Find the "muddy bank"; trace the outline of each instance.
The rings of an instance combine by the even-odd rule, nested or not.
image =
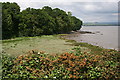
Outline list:
[[[78,42],[82,42],[91,44],[97,46],[99,46],[106,49],[112,49],[119,50],[120,48],[118,46],[118,27],[110,26],[105,27],[107,26],[103,27],[105,26],[100,27],[102,26],[96,26],[94,27],[84,27],[80,30],[82,31],[75,31],[77,32],[72,31],[71,33],[67,35],[63,35],[62,38],[73,40],[77,41]]]
[[[78,35],[85,34],[92,34],[101,33],[99,31],[97,32],[83,31],[80,30],[76,31],[72,31],[68,34],[59,36],[62,38],[68,39],[72,39],[74,37],[78,37]]]

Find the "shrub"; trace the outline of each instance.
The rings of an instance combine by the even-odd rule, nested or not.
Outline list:
[[[60,55],[53,55],[47,54],[43,52],[37,52],[33,51],[33,53],[28,53],[24,55],[19,56],[15,58],[14,58],[3,56],[3,61],[2,59],[3,65],[3,79],[8,78],[14,78],[18,79],[27,78],[52,78],[63,79],[67,78],[86,79],[118,79],[119,77],[119,63],[117,59],[115,63],[115,61],[109,60],[104,61],[104,57],[105,58],[109,56],[109,57],[113,54],[95,55],[86,52],[82,53],[80,50],[79,52],[79,48],[74,48],[74,49],[73,53],[67,53],[67,52]],[[114,57],[113,55],[112,57]]]

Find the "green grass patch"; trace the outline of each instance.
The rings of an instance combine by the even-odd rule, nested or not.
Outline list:
[[[60,54],[61,53],[66,52],[70,50],[71,50],[71,48],[75,47],[73,46],[69,46],[73,43],[69,42],[66,42],[66,40],[63,40],[58,37],[58,35],[42,35],[44,36],[30,37],[26,37],[16,38],[12,40],[3,40],[3,44],[2,45],[3,49],[3,53],[6,53],[11,55],[12,56],[17,56],[25,53],[32,50],[42,51],[46,51],[44,52],[52,54],[56,53]]]
[[[20,37],[16,38],[6,40],[2,40],[2,44],[3,43],[15,42],[25,40],[29,40],[31,38],[29,37],[21,37],[19,38]]]

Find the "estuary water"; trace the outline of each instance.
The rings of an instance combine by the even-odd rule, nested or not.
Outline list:
[[[89,31],[94,33],[95,34],[85,33],[87,34],[82,34],[78,33],[77,36],[69,37],[72,39],[77,41],[78,42],[84,42],[94,45],[102,47],[108,49],[112,49],[119,50],[118,45],[118,26],[83,26],[81,29],[81,31]]]

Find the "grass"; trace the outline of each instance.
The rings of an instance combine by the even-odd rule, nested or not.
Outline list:
[[[58,36],[54,35],[49,35],[49,36],[33,37],[25,37],[17,38],[10,40],[3,40],[3,44],[2,45],[3,49],[3,53],[8,53],[9,55],[16,56],[20,55],[32,50],[42,51],[46,51],[44,52],[52,54],[57,53],[63,53],[68,51],[72,49],[71,48],[75,47],[73,46],[69,46],[73,43],[69,42],[66,42],[66,41],[59,38]]]
[[[24,54],[29,51],[34,50],[41,51],[45,51],[46,53],[53,54],[57,54],[55,53],[59,54],[70,51],[76,46],[80,46],[81,47],[81,51],[84,52],[88,52],[92,54],[101,55],[102,55],[107,52],[108,53],[118,53],[118,51],[110,49],[105,49],[98,46],[94,46],[90,44],[86,43],[79,43],[74,40],[68,40],[64,38],[60,37],[62,36],[66,36],[68,34],[62,34],[58,35],[46,35],[34,37],[21,37],[8,40],[4,40],[2,41],[3,53],[6,53],[12,56],[18,56],[22,54]]]

